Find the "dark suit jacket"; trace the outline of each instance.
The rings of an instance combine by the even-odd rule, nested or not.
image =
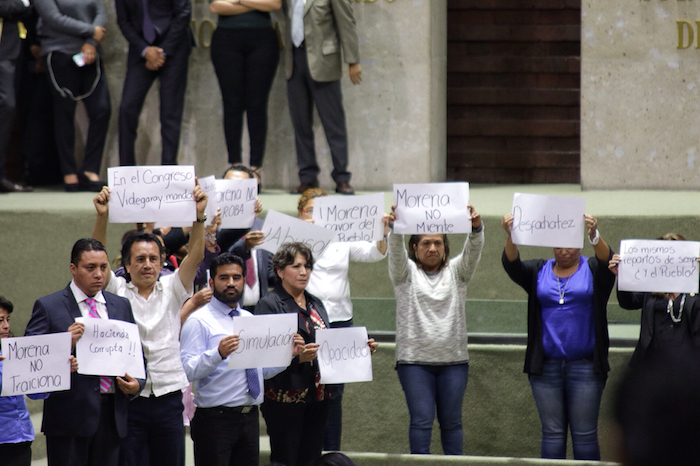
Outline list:
[[[190,26],[191,8],[191,0],[148,0],[148,6],[149,16],[154,25],[156,32],[156,38],[154,44],[148,44],[143,37],[143,13],[142,0],[115,0],[117,22],[124,36],[130,44],[129,51],[129,63],[139,59],[143,50],[150,45],[161,47],[167,56],[172,56],[178,53],[189,53],[189,48],[192,43],[192,39]]]
[[[266,250],[258,249],[251,251],[246,250],[245,245],[245,237],[241,237],[228,251],[240,257],[246,261],[251,257],[251,253],[254,252],[257,260],[257,274],[260,290],[260,299],[269,294],[269,288],[274,287],[277,283],[278,278],[272,266],[272,254]],[[256,218],[251,229],[252,230],[261,230],[264,222]]]
[[[21,15],[28,15],[30,11],[30,7],[25,7],[21,0],[0,0],[0,17],[3,19],[2,24],[2,32],[0,38],[0,60],[11,60],[16,59],[19,55],[21,43],[17,21],[22,19]]]
[[[76,372],[71,374],[71,389],[67,391],[54,392],[45,400],[42,427],[42,432],[49,436],[93,436],[97,431],[100,417],[101,399],[99,383],[99,376],[81,375]],[[75,319],[82,315],[69,285],[65,289],[39,299],[35,303],[31,317],[25,332],[25,336],[65,332]],[[125,298],[103,291],[109,318],[135,323],[129,301]],[[123,438],[127,432],[127,395],[120,391],[115,381],[115,400],[114,404],[116,425],[119,436]],[[140,379],[141,390],[145,384],[145,380]]]
[[[258,302],[255,309],[255,315],[293,313],[298,315],[298,332],[304,339],[306,344],[315,342],[315,330],[311,327],[307,328],[306,323],[311,318],[308,308],[303,310],[297,305],[293,297],[278,283],[272,291]],[[318,368],[316,361],[301,363],[296,355],[290,365],[285,371],[272,378],[265,381],[265,389],[288,390],[295,390],[308,388],[312,394],[315,387],[315,379]],[[330,328],[329,319],[321,301],[310,293],[305,292],[307,303],[312,303],[322,319],[326,328]],[[310,400],[316,399],[312,396]]]

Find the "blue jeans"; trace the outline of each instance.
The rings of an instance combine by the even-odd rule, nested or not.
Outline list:
[[[410,449],[411,454],[429,454],[433,424],[437,406],[437,415],[440,426],[442,447],[445,455],[461,455],[463,451],[462,406],[468,378],[469,364],[439,365],[398,364],[397,368],[399,379],[405,394],[410,417],[409,437]]]
[[[545,360],[542,375],[530,375],[529,380],[542,424],[541,458],[564,459],[566,454],[567,429],[571,430],[574,458],[578,460],[600,460],[600,451],[597,434],[598,418],[602,395],[606,381],[605,375],[594,373],[593,362],[585,359],[572,361]]]

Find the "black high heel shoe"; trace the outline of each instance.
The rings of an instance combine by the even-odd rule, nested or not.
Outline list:
[[[90,179],[83,173],[78,174],[79,181],[78,186],[79,184],[79,191],[88,192],[100,192],[106,184],[105,182],[98,180],[99,181],[94,181]]]

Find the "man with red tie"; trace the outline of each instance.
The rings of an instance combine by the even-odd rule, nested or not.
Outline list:
[[[83,466],[114,466],[118,465],[120,440],[127,435],[128,402],[144,388],[145,380],[129,377],[108,377],[71,373],[71,390],[51,393],[44,403],[42,431],[46,435],[48,466],[60,465]],[[103,245],[94,239],[87,238],[76,241],[72,251],[70,269],[74,278],[66,288],[36,301],[25,334],[34,335],[71,331],[73,349],[85,330],[84,324],[75,322],[77,317],[109,318],[134,323],[131,305],[127,299],[102,291],[109,270],[107,254]]]

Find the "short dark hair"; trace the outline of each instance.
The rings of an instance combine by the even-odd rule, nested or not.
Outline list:
[[[230,171],[239,171],[247,173],[251,179],[255,179],[255,175],[254,171],[244,165],[240,164],[233,164],[224,171],[223,177],[225,178],[226,174]]]
[[[8,314],[12,313],[14,309],[14,307],[12,303],[7,299],[3,296],[0,295],[0,309],[3,309],[8,312]]]
[[[216,276],[218,267],[231,264],[238,265],[241,267],[243,276],[245,277],[247,272],[246,267],[246,263],[242,258],[238,256],[228,252],[224,252],[217,257],[211,262],[210,267],[210,275],[213,280]]]
[[[306,260],[308,265],[313,269],[314,259],[310,247],[304,243],[298,242],[294,242],[292,243],[283,243],[273,257],[273,267],[275,271],[282,270],[287,266],[293,264],[297,254],[301,254]]]
[[[130,236],[124,243],[121,250],[122,260],[122,265],[130,264],[131,257],[131,250],[134,243],[139,242],[153,242],[158,246],[159,254],[159,259],[160,261],[165,251],[162,244],[154,234],[143,232]]]
[[[421,239],[424,235],[412,235],[409,240],[408,247],[408,257],[412,260],[417,264],[421,264],[417,257],[413,246],[417,246]],[[447,263],[449,260],[450,251],[449,246],[449,241],[447,235],[443,233],[444,250],[444,254],[443,258],[438,270],[442,269]]]
[[[74,245],[71,252],[71,263],[76,265],[80,262],[83,252],[90,251],[104,251],[106,255],[106,249],[102,243],[95,239],[91,238],[82,238],[77,241]]]

